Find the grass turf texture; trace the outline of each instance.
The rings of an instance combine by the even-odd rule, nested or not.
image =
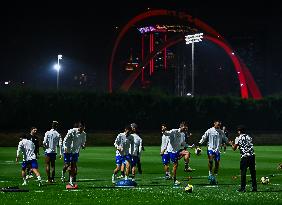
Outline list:
[[[60,183],[60,177],[63,161],[58,158],[56,162],[56,183],[51,185],[45,183],[43,187],[38,187],[36,180],[31,178],[27,186],[21,187],[22,181],[20,173],[21,168],[20,164],[14,164],[16,148],[0,148],[0,187],[14,186],[18,186],[22,188],[29,189],[29,192],[0,192],[0,204],[96,204],[178,204],[182,203],[197,204],[264,204],[282,204],[282,171],[277,170],[277,165],[281,161],[282,151],[282,146],[255,146],[257,167],[258,192],[254,193],[250,192],[251,187],[250,176],[247,176],[247,193],[236,193],[240,183],[239,168],[240,155],[238,151],[233,152],[229,146],[226,153],[221,154],[221,164],[217,186],[209,186],[207,178],[207,160],[205,148],[200,156],[195,155],[194,150],[190,150],[191,154],[191,161],[190,166],[197,170],[190,173],[184,173],[184,160],[180,160],[178,171],[178,180],[182,182],[180,186],[176,188],[172,185],[172,180],[163,180],[164,173],[159,154],[159,147],[147,147],[142,156],[143,175],[136,175],[138,187],[134,188],[115,188],[111,182],[111,177],[115,164],[114,158],[115,151],[113,147],[89,147],[81,151],[78,166],[78,190],[66,190],[66,184]],[[39,169],[42,177],[46,180],[46,176],[44,168],[44,158],[41,151],[39,162]],[[264,185],[260,183],[260,177],[265,176],[270,177],[270,184]],[[188,183],[194,186],[192,193],[185,193],[184,188]]]

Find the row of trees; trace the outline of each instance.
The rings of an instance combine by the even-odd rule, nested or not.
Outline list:
[[[282,97],[270,97],[259,100],[248,99],[244,100],[240,98],[228,96],[206,97],[197,97],[193,98],[185,97],[176,97],[164,95],[137,93],[112,93],[114,94],[77,91],[67,92],[19,90],[0,91],[0,118],[1,128],[8,130],[25,129],[31,126],[36,126],[44,129],[50,125],[50,121],[54,120],[58,120],[63,128],[68,128],[72,126],[74,121],[81,119],[85,121],[87,125],[87,129],[107,130],[120,129],[126,124],[133,121],[139,124],[143,130],[155,130],[159,129],[161,123],[166,122],[171,127],[176,127],[180,121],[185,120],[189,122],[190,126],[194,129],[199,129],[208,128],[211,124],[213,119],[220,119],[229,127],[235,127],[239,124],[245,124],[249,129],[256,130],[282,130]]]

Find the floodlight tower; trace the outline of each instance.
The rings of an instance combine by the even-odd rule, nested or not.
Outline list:
[[[196,34],[190,35],[186,35],[185,38],[186,44],[192,44],[192,67],[191,65],[192,69],[192,84],[191,88],[192,86],[191,96],[194,97],[194,88],[195,90],[194,85],[194,44],[195,42],[199,42],[202,41],[203,35],[203,33],[198,33]]]

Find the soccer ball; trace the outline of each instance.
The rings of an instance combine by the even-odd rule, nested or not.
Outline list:
[[[270,181],[268,177],[261,177],[261,183],[264,184],[268,184]]]
[[[188,183],[186,187],[185,185],[185,190],[184,188],[185,192],[193,193],[192,192],[193,190],[193,186],[189,184]]]
[[[202,150],[202,149],[198,147],[196,148],[195,149],[195,154],[199,156],[201,154]]]

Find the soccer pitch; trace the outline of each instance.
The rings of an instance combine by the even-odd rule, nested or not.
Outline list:
[[[89,147],[81,151],[78,166],[78,190],[66,190],[65,185],[67,185],[60,182],[60,176],[63,163],[63,160],[57,159],[56,164],[56,183],[49,185],[45,183],[43,187],[38,187],[35,179],[31,179],[26,187],[21,187],[22,181],[20,173],[21,168],[20,164],[15,164],[16,147],[1,147],[0,152],[0,187],[17,186],[30,191],[28,192],[0,192],[0,204],[184,204],[182,203],[196,204],[282,204],[282,171],[277,169],[278,163],[282,161],[282,146],[255,146],[257,169],[258,191],[257,193],[250,192],[251,187],[250,176],[247,176],[247,193],[242,193],[236,192],[240,184],[239,167],[240,155],[238,151],[234,152],[228,147],[227,152],[221,154],[221,164],[218,178],[218,185],[213,186],[209,185],[207,178],[208,171],[207,164],[207,157],[204,147],[201,156],[196,156],[193,149],[188,151],[192,152],[190,166],[196,170],[189,173],[184,173],[184,161],[180,159],[178,170],[178,179],[182,184],[178,187],[173,187],[173,180],[165,180],[161,158],[159,154],[160,147],[146,147],[142,155],[142,162],[143,174],[136,176],[137,188],[115,188],[111,182],[112,173],[115,166],[115,152],[114,147]],[[46,180],[46,176],[44,168],[44,159],[42,151],[39,160],[39,168],[42,178]],[[266,185],[260,184],[260,178],[267,175],[270,179],[270,183]],[[188,183],[193,185],[194,188],[192,193],[184,192],[184,188]]]

